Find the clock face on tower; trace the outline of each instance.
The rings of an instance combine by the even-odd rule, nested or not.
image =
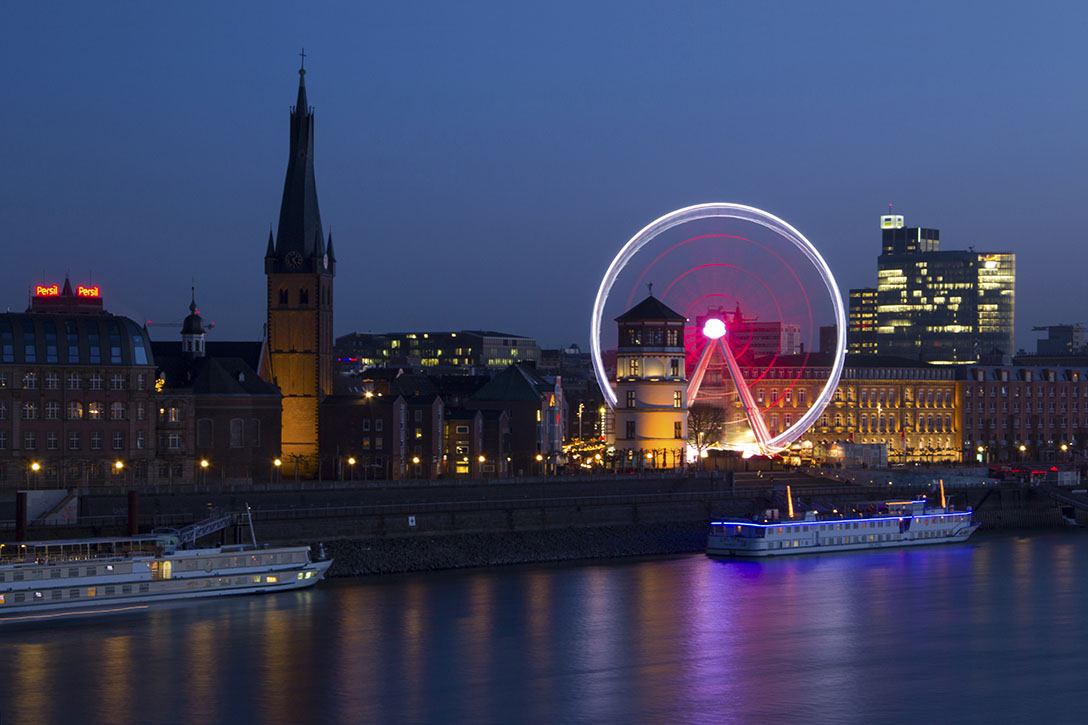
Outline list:
[[[297,251],[291,251],[286,255],[285,260],[288,267],[292,269],[296,269],[301,268],[304,260],[301,254]]]

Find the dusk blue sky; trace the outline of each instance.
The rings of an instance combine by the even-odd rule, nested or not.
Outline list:
[[[758,206],[786,219],[817,244],[843,288],[874,285],[880,217],[891,201],[910,225],[938,227],[944,249],[976,248],[1017,253],[1017,343],[1034,349],[1031,326],[1087,320],[1084,203],[1088,7],[1081,3],[823,2],[629,2],[7,3],[0,46],[8,101],[0,117],[4,164],[0,180],[4,305],[22,311],[31,283],[64,280],[100,283],[108,310],[140,320],[179,321],[186,312],[191,279],[215,339],[258,339],[265,317],[263,258],[270,223],[277,219],[288,150],[288,109],[296,97],[299,48],[306,47],[307,87],[316,118],[316,172],[323,224],[333,232],[338,261],[334,331],[495,329],[537,337],[543,346],[588,342],[589,312],[605,267],[632,234],[661,214],[697,202],[730,201]],[[156,339],[178,334],[167,327],[152,329]]]

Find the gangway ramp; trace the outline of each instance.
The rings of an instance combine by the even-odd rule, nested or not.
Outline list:
[[[1088,511],[1088,494],[1064,490],[1050,485],[1038,485],[1036,488],[1052,497],[1055,501],[1083,511]]]
[[[179,541],[183,544],[193,544],[202,537],[226,528],[234,523],[235,517],[234,513],[223,516],[209,518],[189,525],[179,530],[178,533]]]

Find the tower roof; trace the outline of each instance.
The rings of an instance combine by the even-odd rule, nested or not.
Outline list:
[[[307,102],[304,68],[300,68],[297,101],[290,114],[290,151],[274,248],[274,265],[277,271],[306,272],[324,271],[323,265],[314,262],[324,254],[323,238],[314,171],[314,115]]]
[[[618,322],[645,321],[686,321],[686,317],[674,311],[651,294],[641,302],[614,320]]]
[[[201,335],[205,334],[205,330],[202,318],[195,302],[195,287],[192,292],[192,300],[189,307],[190,313],[183,321],[181,335]]]

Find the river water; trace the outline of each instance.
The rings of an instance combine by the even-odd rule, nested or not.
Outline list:
[[[1046,532],[1017,535],[980,533],[965,545],[804,556],[763,561],[714,561],[698,555],[556,565],[536,565],[327,581],[310,591],[187,603],[121,614],[15,625],[0,628],[0,723],[193,723],[530,722],[536,723],[689,722],[1084,722],[1088,674],[1088,533]]]

